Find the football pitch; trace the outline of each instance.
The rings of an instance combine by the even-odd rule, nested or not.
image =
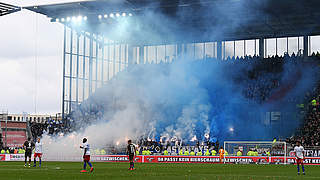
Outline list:
[[[79,162],[43,162],[42,167],[41,168],[25,167],[23,162],[0,162],[0,179],[3,180],[83,180],[96,180],[100,179],[117,180],[132,180],[130,179],[145,180],[209,180],[214,179],[225,180],[263,180],[268,179],[272,180],[285,179],[320,179],[320,166],[306,166],[307,175],[297,175],[297,170],[295,165],[239,165],[207,164],[148,164],[150,163],[141,164],[135,163],[135,171],[128,171],[128,163],[93,163],[96,170],[92,173],[80,173],[83,164]]]

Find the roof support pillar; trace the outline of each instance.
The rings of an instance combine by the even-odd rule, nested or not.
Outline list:
[[[217,59],[222,60],[222,41],[217,41]]]
[[[309,55],[309,47],[310,49],[309,44],[309,37],[306,35],[304,35],[303,38],[303,48],[304,46],[303,52],[303,56],[306,57]]]
[[[183,44],[182,43],[178,43],[177,46],[177,59],[180,59],[182,56],[183,48]]]
[[[128,44],[128,58],[127,56],[128,60],[128,65],[129,67],[133,65],[134,64],[136,63],[132,60],[134,59],[133,56],[134,58],[133,50],[133,46],[130,44]]]
[[[259,38],[259,56],[262,60],[264,58],[265,50],[265,43],[264,45],[265,39],[263,38]]]
[[[139,47],[139,64],[143,64],[144,62],[144,47],[145,46],[141,45]]]

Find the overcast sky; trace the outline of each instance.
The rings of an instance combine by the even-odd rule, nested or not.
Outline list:
[[[0,111],[7,110],[11,113],[19,113],[26,112],[32,114],[36,113],[41,114],[54,114],[61,111],[62,77],[63,32],[63,26],[57,23],[52,23],[48,17],[25,10],[0,17],[0,25],[1,29],[0,38],[0,80],[1,84],[0,93]],[[38,4],[42,4],[66,2],[72,2],[69,0],[16,0],[1,0],[1,2],[21,6],[29,6]]]

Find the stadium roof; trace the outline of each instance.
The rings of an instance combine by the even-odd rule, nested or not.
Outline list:
[[[0,2],[0,16],[2,16],[12,13],[22,10],[20,9],[22,8],[15,6],[3,3]]]
[[[26,9],[45,15],[53,19],[70,16],[85,15],[88,17],[88,22],[91,26],[83,27],[85,31],[92,31],[99,34],[101,23],[97,18],[99,14],[114,12],[128,12],[133,13],[135,17],[139,17],[146,18],[146,11],[151,10],[154,12],[160,12],[170,18],[171,22],[163,21],[163,26],[170,27],[173,21],[176,26],[171,32],[173,35],[185,31],[193,32],[189,36],[195,36],[193,41],[206,41],[211,31],[218,32],[223,32],[223,40],[250,39],[262,37],[270,38],[273,37],[282,37],[320,34],[320,0],[215,0],[102,0],[100,1],[86,1],[60,4],[56,4],[26,7]],[[153,23],[160,23],[158,22],[146,21],[146,26],[158,26]],[[108,23],[105,27],[113,27],[112,23]],[[200,38],[198,34],[204,34]],[[220,37],[214,37],[216,41]]]

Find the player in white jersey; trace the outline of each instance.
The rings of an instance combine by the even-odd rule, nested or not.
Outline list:
[[[34,161],[34,166],[32,167],[36,167],[36,159],[38,156],[39,160],[39,167],[41,167],[41,163],[42,151],[42,143],[40,142],[40,138],[37,138],[37,143],[36,141],[35,146]]]
[[[80,172],[87,172],[86,169],[86,163],[87,165],[87,162],[90,167],[90,172],[92,172],[94,168],[93,167],[91,163],[90,162],[90,145],[88,143],[86,138],[84,138],[83,141],[83,145],[79,147],[82,149],[84,149],[84,156],[83,154],[84,163],[83,170]]]
[[[294,148],[294,152],[297,159],[297,165],[298,175],[300,175],[300,170],[299,165],[301,164],[303,172],[303,175],[305,175],[304,162],[303,164],[305,153],[304,149],[300,142],[297,141],[296,146]]]

